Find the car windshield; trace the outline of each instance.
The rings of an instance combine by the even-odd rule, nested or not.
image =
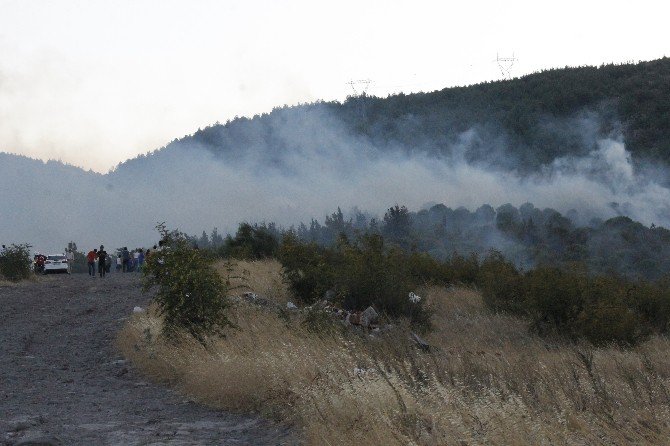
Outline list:
[[[51,255],[47,257],[47,260],[58,261],[65,260],[66,258],[65,256],[59,255]]]

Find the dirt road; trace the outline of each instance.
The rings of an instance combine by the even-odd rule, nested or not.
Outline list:
[[[0,346],[0,444],[11,445],[59,444],[66,445],[269,445],[294,444],[292,433],[287,429],[259,419],[214,411],[192,403],[163,387],[146,382],[114,349],[114,338],[124,319],[132,313],[133,307],[146,305],[148,299],[139,292],[139,274],[111,274],[103,279],[80,275],[41,276],[39,282],[0,287]]]

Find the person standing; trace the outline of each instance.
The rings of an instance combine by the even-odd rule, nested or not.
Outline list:
[[[139,249],[135,249],[133,253],[133,263],[134,267],[133,271],[138,271],[139,269]]]
[[[118,254],[116,260],[116,270],[117,272],[121,272],[122,268],[122,258],[121,254]]]
[[[143,249],[139,249],[138,260],[138,267],[137,271],[141,273],[142,269],[145,259],[145,255]]]
[[[97,249],[94,249],[87,254],[88,269],[89,275],[95,278],[96,271],[95,270],[95,265],[97,254]]]
[[[106,266],[107,254],[105,250],[103,245],[101,245],[97,255],[98,259],[98,267],[99,273],[101,278],[105,277],[106,273]]]
[[[127,272],[130,258],[130,252],[129,252],[127,247],[124,247],[122,253],[122,272]]]
[[[67,252],[66,256],[67,260],[67,266],[68,264],[67,270],[68,274],[71,274],[74,263],[74,250],[70,248]]]

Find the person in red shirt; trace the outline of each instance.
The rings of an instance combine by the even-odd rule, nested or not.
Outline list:
[[[95,264],[97,256],[97,249],[94,249],[87,254],[88,268],[89,275],[93,277],[94,278],[96,277]]]
[[[45,256],[41,254],[37,254],[35,258],[35,271],[39,273],[43,273],[45,264],[46,258]]]

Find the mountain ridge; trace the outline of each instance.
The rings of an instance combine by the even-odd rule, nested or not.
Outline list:
[[[670,225],[670,183],[665,158],[670,152],[663,144],[670,143],[670,118],[657,128],[639,128],[652,122],[648,112],[629,116],[621,114],[615,103],[639,103],[639,110],[663,111],[653,119],[664,119],[670,91],[670,59],[633,65],[578,68],[540,73],[514,80],[385,98],[355,97],[342,103],[322,102],[292,107],[278,107],[272,112],[206,127],[154,151],[125,162],[103,175],[54,161],[48,163],[5,153],[0,159],[0,212],[4,214],[0,226],[0,239],[60,247],[72,240],[89,244],[111,239],[108,244],[139,246],[154,238],[153,227],[160,221],[194,234],[214,226],[230,232],[242,221],[274,221],[287,226],[327,215],[336,207],[361,209],[379,215],[394,202],[416,209],[429,202],[474,209],[484,203],[494,205],[531,203],[565,212],[576,208],[586,216],[609,218],[624,214],[645,224]],[[596,73],[604,80],[598,90],[582,98],[579,92],[594,82]],[[603,94],[628,85],[628,98],[612,98]],[[562,87],[580,75],[592,79],[571,90]],[[645,139],[662,143],[639,146]],[[65,224],[43,224],[55,219]]]

